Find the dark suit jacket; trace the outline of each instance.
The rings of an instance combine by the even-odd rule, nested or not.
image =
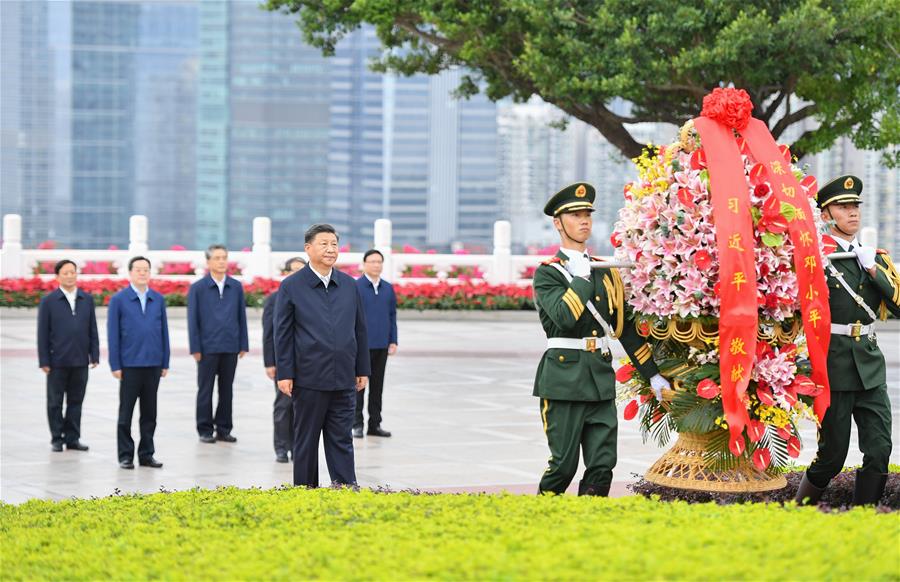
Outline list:
[[[306,267],[288,277],[282,282],[277,296],[274,318],[274,346],[278,380],[293,379],[296,387],[324,391],[332,391],[354,389],[356,376],[370,376],[370,362],[365,315],[361,297],[354,278],[334,269],[327,289],[311,267]]]
[[[93,297],[79,288],[76,293],[75,312],[74,316],[70,306],[62,291],[58,288],[41,299],[38,314],[38,351],[40,367],[83,367],[99,362],[99,342]]]
[[[264,366],[268,368],[276,365],[275,357],[274,336],[274,316],[277,291],[270,294],[265,300],[262,317],[263,337],[263,352]]]

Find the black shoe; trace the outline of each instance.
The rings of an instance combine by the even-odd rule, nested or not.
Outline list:
[[[51,443],[51,448],[53,452],[62,452],[63,450],[63,444],[61,443],[60,443],[55,442]]]
[[[200,435],[199,440],[203,443],[209,443],[211,444],[216,442],[216,438],[215,438],[211,435]]]
[[[65,447],[69,450],[86,451],[90,448],[79,441],[75,441],[74,443],[67,443]]]
[[[215,438],[216,440],[225,442],[229,443],[233,443],[237,442],[237,438],[229,434],[225,434],[217,433]]]
[[[154,468],[161,468],[164,464],[151,457],[143,459],[139,459],[139,465]]]
[[[853,499],[853,505],[878,505],[885,489],[887,478],[887,474],[869,471],[856,470],[855,488]]]
[[[122,469],[133,470],[135,467],[133,461],[129,460],[124,460],[119,462],[119,467]]]
[[[362,426],[354,426],[352,430],[352,434],[353,438],[363,438],[363,430]]]
[[[381,437],[391,437],[391,432],[382,429],[380,425],[370,426],[367,432],[367,435]]]
[[[287,463],[290,461],[286,452],[277,452],[276,455],[276,462],[281,463]]]
[[[798,490],[794,500],[799,505],[814,505],[818,504],[826,488],[820,488],[814,485],[808,478],[805,472],[798,487]]]
[[[584,481],[579,481],[578,496],[595,496],[608,497],[610,488],[610,484],[598,484],[588,483]]]

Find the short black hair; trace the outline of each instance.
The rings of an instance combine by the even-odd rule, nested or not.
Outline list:
[[[332,225],[322,223],[320,224],[315,224],[309,227],[305,233],[305,244],[310,244],[319,233],[327,233],[334,234],[336,238],[340,239],[336,231]]]
[[[135,262],[142,261],[146,261],[148,264],[148,268],[152,266],[150,260],[143,256],[135,256],[129,260],[128,267],[129,273],[132,269]]]
[[[208,247],[205,252],[205,256],[208,261],[211,258],[212,254],[215,250],[224,250],[227,255],[228,251],[227,247],[223,244],[220,244],[216,243],[218,244],[213,244]]]
[[[287,260],[284,264],[283,271],[289,271],[292,264],[296,262],[302,263],[303,265],[307,265],[307,261],[302,257],[296,256]]]
[[[75,262],[71,260],[67,259],[62,259],[55,264],[54,269],[56,275],[58,275],[63,267],[67,264],[71,264],[77,270],[77,266]]]
[[[384,261],[384,256],[381,252],[376,249],[371,249],[367,251],[366,251],[363,256],[363,262],[365,262],[369,256],[376,254],[378,254]]]

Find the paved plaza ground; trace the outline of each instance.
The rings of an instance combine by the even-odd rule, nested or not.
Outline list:
[[[548,456],[536,399],[531,394],[534,373],[545,341],[535,313],[400,313],[400,350],[388,363],[384,402],[384,427],[394,432],[393,438],[355,440],[357,475],[361,485],[448,491],[493,491],[534,492]],[[138,467],[132,471],[118,469],[115,443],[119,383],[109,374],[105,346],[105,310],[98,310],[102,351],[101,366],[91,372],[82,417],[82,440],[91,447],[88,453],[51,453],[46,416],[45,375],[37,368],[35,310],[0,309],[0,500],[17,504],[29,499],[104,496],[116,492],[149,492],[225,485],[270,487],[292,482],[291,465],[275,464],[272,443],[273,384],[264,374],[261,351],[260,310],[249,310],[251,353],[238,363],[234,399],[234,444],[200,444],[194,425],[196,365],[189,355],[184,309],[172,308],[169,317],[173,356],[169,376],[160,381],[156,457],[166,465],[161,470]],[[662,452],[651,444],[643,444],[635,421],[622,421],[620,412],[619,457],[613,492],[622,495],[626,483],[645,471]],[[890,322],[880,325],[879,342],[887,358],[894,422],[895,464],[900,458],[900,324]],[[798,462],[807,464],[815,454],[814,426],[803,426],[804,449]],[[852,449],[847,464],[859,464],[862,455]],[[328,480],[324,457],[320,451],[322,484]],[[137,411],[132,434],[137,437]]]

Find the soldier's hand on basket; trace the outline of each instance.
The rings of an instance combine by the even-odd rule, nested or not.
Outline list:
[[[655,374],[650,380],[651,387],[657,400],[661,403],[663,401],[662,396],[662,390],[667,389],[665,390],[671,389],[671,385],[664,377],[659,374]]]

